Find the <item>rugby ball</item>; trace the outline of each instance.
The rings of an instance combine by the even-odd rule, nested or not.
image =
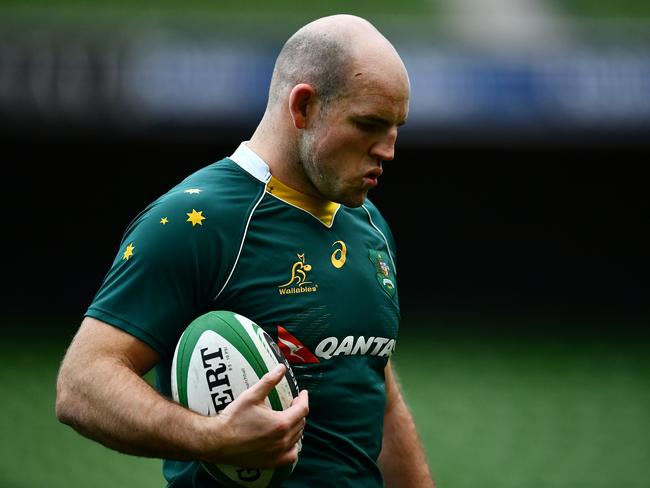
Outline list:
[[[265,374],[281,363],[285,365],[286,375],[267,397],[266,404],[274,410],[280,411],[290,407],[293,398],[298,395],[298,386],[291,368],[275,342],[264,330],[248,318],[229,311],[212,311],[197,318],[189,325],[180,338],[174,354],[171,375],[171,387],[174,400],[197,413],[210,416],[216,415]],[[205,470],[219,482],[230,487],[269,488],[277,486],[292,473],[295,464],[271,469],[259,469],[201,462]]]

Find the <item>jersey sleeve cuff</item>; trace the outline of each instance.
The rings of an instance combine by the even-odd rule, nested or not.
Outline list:
[[[85,314],[85,316],[95,318],[124,331],[144,342],[151,347],[163,357],[169,356],[169,349],[149,333],[128,321],[108,312],[99,309],[94,307],[90,307]]]

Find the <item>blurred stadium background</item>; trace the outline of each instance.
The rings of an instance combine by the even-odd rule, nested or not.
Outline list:
[[[647,233],[650,199],[645,171],[650,153],[650,3],[642,0],[431,0],[332,2],[139,1],[128,2],[0,0],[0,138],[4,156],[2,204],[4,212],[2,317],[4,330],[0,376],[6,392],[0,408],[0,486],[14,488],[88,486],[161,486],[160,462],[123,456],[86,440],[56,422],[53,414],[55,370],[117,248],[123,229],[141,208],[191,171],[229,154],[251,131],[262,113],[274,58],[286,37],[304,23],[322,15],[343,12],[364,15],[393,41],[410,71],[412,86],[411,116],[399,137],[396,162],[388,164],[380,186],[371,196],[390,222],[398,240],[403,332],[394,359],[440,487],[646,487],[650,478],[650,380]]]

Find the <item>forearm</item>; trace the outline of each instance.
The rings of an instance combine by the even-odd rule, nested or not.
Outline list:
[[[378,461],[384,477],[386,488],[393,488],[407,487],[412,488],[433,488],[434,484],[420,439],[412,416],[400,392],[390,366],[387,370],[387,407],[385,412],[382,448]]]
[[[111,448],[128,454],[184,460],[199,460],[214,463],[256,467],[272,467],[293,463],[297,459],[298,447],[308,410],[308,398],[306,392],[302,392],[287,410],[275,412],[264,403],[268,395],[284,376],[284,368],[279,368],[265,375],[216,416],[211,417],[200,415],[166,399],[153,389],[141,376],[160,360],[158,353],[141,341],[103,322],[90,318],[85,318],[63,361],[58,377],[56,411],[58,418],[84,435]]]
[[[62,422],[67,423],[84,435],[118,451],[141,456],[181,459],[195,459],[200,457],[200,427],[205,418],[165,399],[121,361],[113,358],[101,358],[86,364],[63,364],[57,385],[57,414]]]

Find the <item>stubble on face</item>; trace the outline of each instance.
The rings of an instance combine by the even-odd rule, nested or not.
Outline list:
[[[312,130],[305,130],[300,138],[298,147],[299,151],[299,155],[298,163],[308,182],[309,186],[313,188],[313,196],[319,197],[331,201],[338,201],[341,199],[336,194],[336,183],[330,174],[326,171],[326,167],[323,160],[318,156],[316,132]]]
[[[320,147],[321,139],[327,138],[327,132],[325,111],[321,111],[317,122],[310,128],[303,131],[298,141],[298,164],[315,196],[327,200],[343,204],[349,207],[357,207],[363,204],[367,195],[367,191],[346,189],[345,175],[341,174],[342,169],[338,161],[331,161],[332,155],[323,154]]]

